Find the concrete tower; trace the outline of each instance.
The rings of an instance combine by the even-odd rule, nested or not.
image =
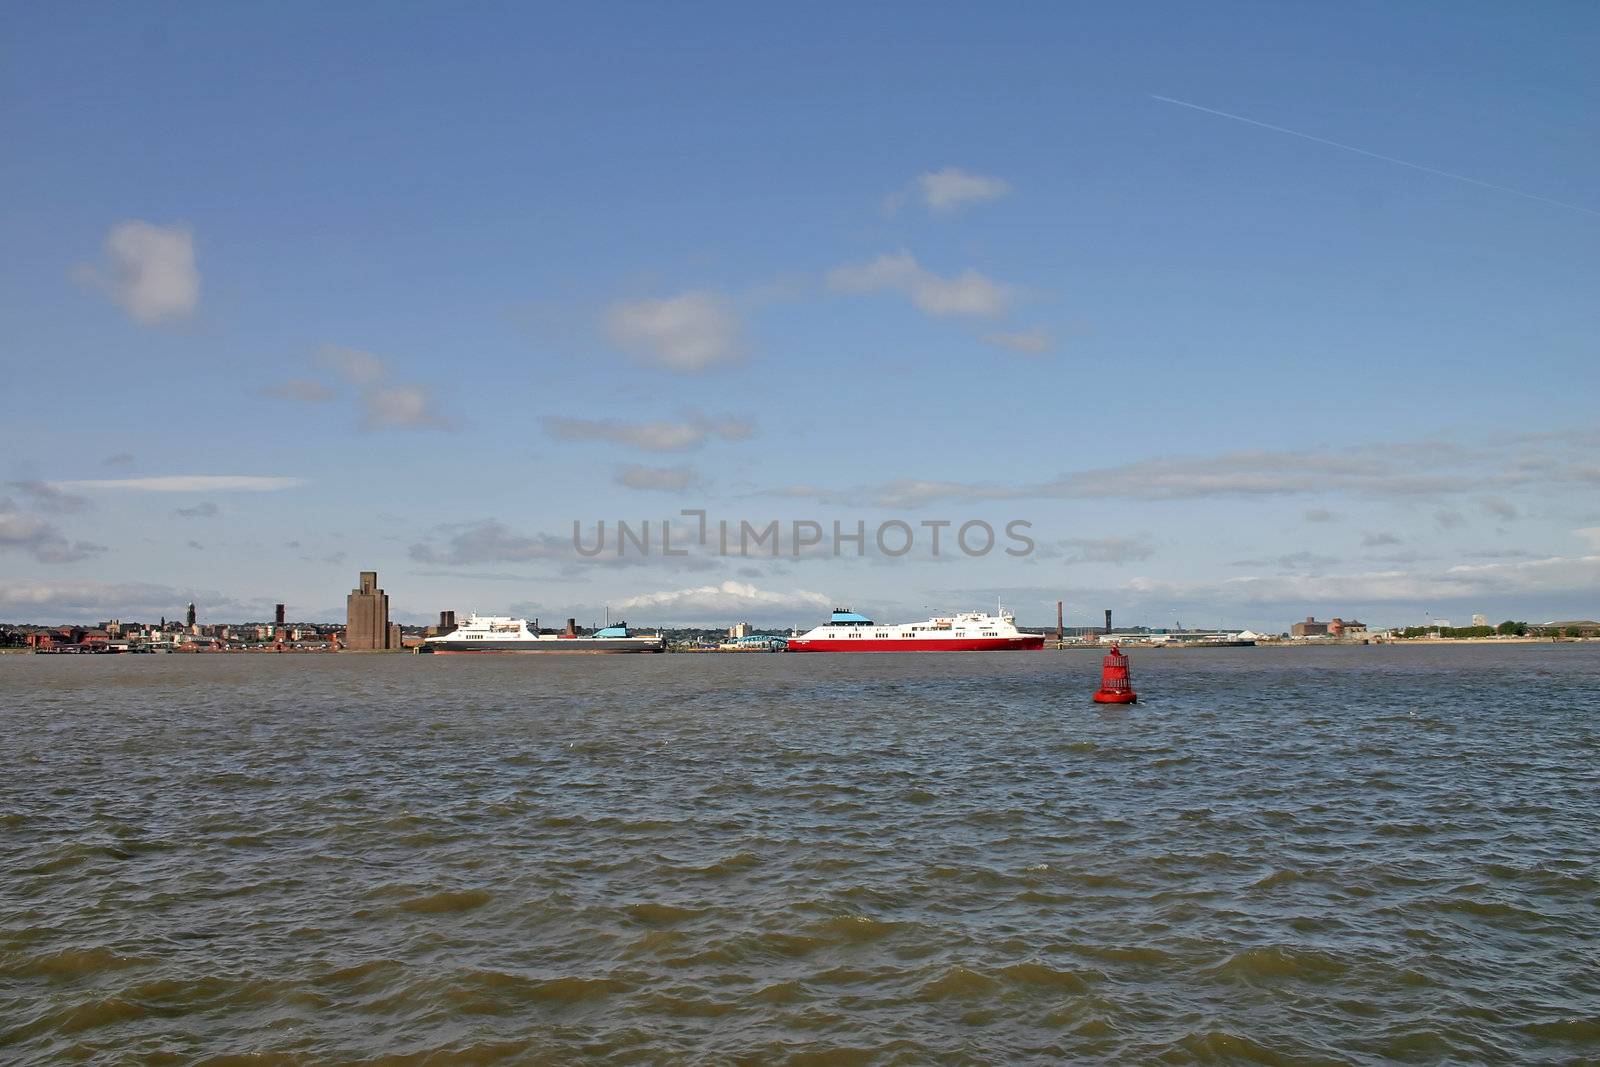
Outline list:
[[[347,598],[347,625],[344,646],[351,650],[391,650],[400,648],[399,626],[389,622],[389,604],[387,595],[377,584],[377,571],[362,571],[359,576],[359,585]]]

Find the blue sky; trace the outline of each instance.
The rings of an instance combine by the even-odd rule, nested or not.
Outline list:
[[[296,618],[337,618],[357,570],[377,568],[400,616],[422,620],[442,608],[590,616],[610,606],[638,622],[810,622],[836,601],[891,619],[1006,600],[1027,621],[1048,621],[1059,598],[1079,623],[1112,606],[1126,622],[1284,626],[1309,613],[1394,622],[1600,615],[1600,424],[1595,417],[1600,89],[1592,77],[1600,14],[1591,6],[1236,4],[1079,7],[645,5],[244,7],[39,5],[13,13],[1,69],[0,332],[8,365],[0,405],[8,446],[0,498],[0,618],[41,621],[170,615],[195,598],[204,618],[260,618],[282,599]],[[848,558],[583,559],[571,550],[572,524],[672,518],[687,507],[735,522],[1031,522],[1032,556]],[[1159,95],[1356,148],[1390,161],[1157,99]]]

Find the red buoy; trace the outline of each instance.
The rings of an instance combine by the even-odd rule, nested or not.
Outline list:
[[[1119,647],[1113,645],[1103,661],[1101,686],[1093,695],[1093,702],[1105,704],[1130,704],[1136,702],[1136,694],[1132,687],[1127,656],[1121,653]]]

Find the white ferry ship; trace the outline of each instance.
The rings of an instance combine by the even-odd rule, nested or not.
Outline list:
[[[1043,648],[1044,635],[1025,634],[1016,628],[1013,613],[998,607],[996,616],[981,612],[966,612],[948,616],[937,616],[920,623],[883,625],[847,609],[835,609],[829,621],[789,640],[788,647],[791,652],[895,652],[1036,650]]]
[[[459,628],[448,633],[425,638],[423,651],[439,654],[526,653],[657,653],[665,651],[665,640],[661,634],[637,635],[630,632],[625,622],[608,626],[589,635],[578,635],[572,626],[560,634],[543,634],[529,628],[525,620],[509,617],[471,615]]]

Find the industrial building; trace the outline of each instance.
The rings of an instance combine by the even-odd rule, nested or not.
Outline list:
[[[1366,634],[1368,627],[1357,620],[1346,620],[1336,617],[1327,622],[1319,622],[1312,616],[1307,616],[1304,622],[1297,622],[1290,627],[1290,636],[1296,638],[1330,637],[1338,638]]]
[[[359,651],[398,650],[402,647],[399,624],[389,622],[389,603],[387,595],[377,584],[377,571],[364,571],[359,574],[359,585],[347,596],[347,624],[344,644],[347,649]]]

